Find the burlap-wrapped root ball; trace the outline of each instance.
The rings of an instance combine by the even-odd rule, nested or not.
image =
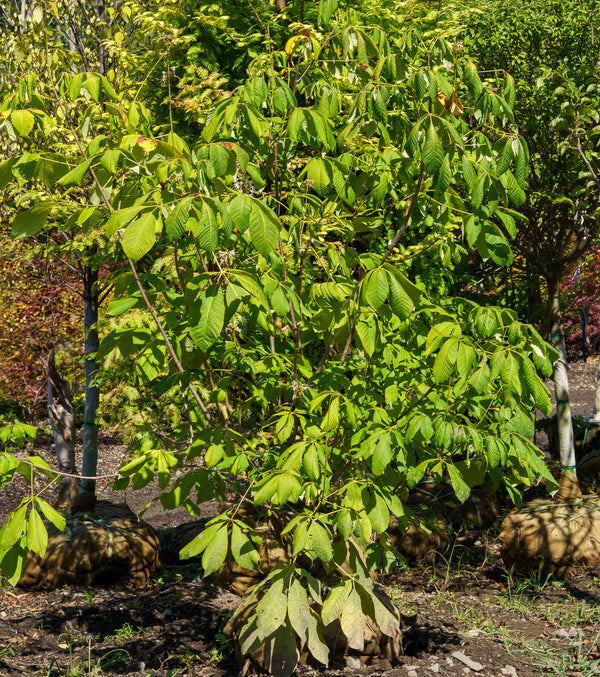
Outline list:
[[[77,513],[67,518],[66,528],[62,533],[50,524],[48,528],[48,546],[43,559],[33,553],[29,553],[18,585],[23,588],[36,589],[54,589],[66,584],[82,586],[101,585],[142,585],[151,577],[157,575],[160,568],[159,545],[155,532],[151,526],[138,518],[125,504],[112,504],[107,501],[100,501],[96,504],[95,513]]]
[[[501,510],[501,500],[499,495],[487,484],[474,488],[465,502],[461,503],[449,483],[430,480],[424,480],[411,491],[406,505],[421,519],[421,523],[411,523],[406,530],[401,529],[396,517],[391,519],[388,531],[392,545],[410,562],[431,561],[437,552],[443,554],[452,542],[452,536],[462,529],[488,529],[496,520]]]
[[[546,570],[567,576],[576,566],[591,566],[600,561],[600,498],[573,495],[569,498],[561,498],[554,502],[542,499],[532,501],[517,511],[513,511],[504,519],[500,536],[502,558],[506,567],[513,567],[518,571],[525,572],[539,569],[541,565]]]
[[[292,561],[292,535],[288,534],[281,536],[281,532],[293,515],[281,511],[277,514],[260,507],[256,506],[249,502],[245,502],[236,507],[235,517],[251,527],[263,539],[257,547],[259,558],[259,570],[253,570],[247,569],[238,564],[229,549],[224,563],[214,574],[219,583],[239,596],[243,596],[252,587],[262,580],[269,571],[276,565],[282,563],[286,564]],[[173,542],[178,552],[203,531],[208,520],[197,520],[178,527],[173,535],[169,535]]]

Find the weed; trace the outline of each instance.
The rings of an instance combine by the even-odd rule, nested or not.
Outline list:
[[[104,641],[111,640],[115,640],[132,639],[135,637],[145,634],[146,629],[141,626],[134,627],[130,623],[126,623],[119,628],[111,635],[106,636]]]
[[[8,644],[0,648],[0,657],[3,656],[10,656],[14,657],[15,656],[15,652],[11,644]]]
[[[103,671],[113,670],[116,668],[123,662],[125,655],[130,661],[132,658],[128,651],[122,648],[116,648],[109,651],[100,658],[97,662],[97,667]]]

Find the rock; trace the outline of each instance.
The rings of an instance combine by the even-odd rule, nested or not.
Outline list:
[[[470,669],[474,671],[478,672],[484,669],[484,667],[482,664],[472,660],[462,652],[458,651],[454,651],[451,656],[460,661]]]
[[[506,665],[505,667],[501,669],[501,673],[507,677],[518,677],[518,674],[515,668],[511,665]]]

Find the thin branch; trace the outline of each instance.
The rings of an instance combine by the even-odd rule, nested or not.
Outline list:
[[[185,371],[161,322],[143,287],[134,262],[131,258],[127,257],[127,261],[135,280],[136,284],[148,311],[149,311],[164,341],[168,351],[178,371],[183,374]],[[107,197],[103,187],[96,174],[94,169],[90,166],[90,172],[105,205],[111,215],[114,210]],[[206,406],[194,386],[190,383],[188,387],[200,409],[208,422],[210,422],[212,418]],[[71,126],[71,130],[82,157],[86,160],[88,159],[87,155],[75,130]],[[65,112],[59,97],[59,107]]]
[[[418,181],[409,206],[405,213],[404,217],[392,240],[389,244],[385,254],[381,262],[381,266],[385,263],[400,240],[408,224],[416,206],[420,192],[424,182],[424,163],[421,161]]]

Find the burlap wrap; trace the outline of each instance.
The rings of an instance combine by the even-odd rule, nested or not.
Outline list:
[[[94,585],[142,585],[151,577],[157,575],[160,568],[159,546],[157,537],[152,527],[139,519],[125,504],[112,504],[106,501],[98,501],[93,512],[91,501],[73,507],[84,510],[67,518],[66,531],[61,532],[51,525],[48,526],[49,537],[47,550],[43,559],[33,553],[29,553],[18,586],[31,589],[54,589],[63,585],[89,586]]]

